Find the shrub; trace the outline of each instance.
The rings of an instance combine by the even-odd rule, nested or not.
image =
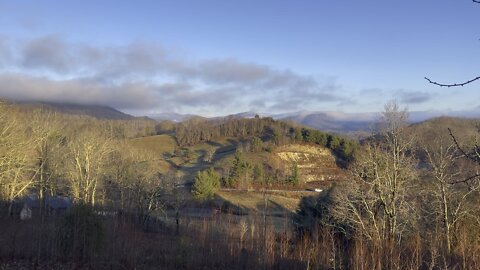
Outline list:
[[[66,215],[59,231],[60,241],[59,241],[61,250],[64,252],[65,256],[69,256],[83,262],[88,261],[96,254],[101,251],[105,236],[103,223],[100,217],[95,214],[92,207],[84,204],[80,204],[74,206]]]

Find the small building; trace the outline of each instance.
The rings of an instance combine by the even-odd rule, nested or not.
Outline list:
[[[30,207],[28,207],[25,203],[21,211],[20,212],[20,219],[23,220],[31,219],[32,217],[32,211]]]

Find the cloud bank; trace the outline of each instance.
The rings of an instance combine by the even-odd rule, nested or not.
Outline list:
[[[233,58],[217,59],[188,60],[158,44],[142,43],[138,42],[123,46],[95,46],[71,42],[57,36],[46,36],[27,40],[14,40],[0,37],[0,96],[23,101],[27,100],[107,105],[120,109],[143,111],[196,112],[201,111],[214,113],[223,112],[237,112],[243,110],[282,112],[302,109],[327,103],[339,104],[344,103],[347,99],[338,94],[340,87],[333,78],[300,75],[288,69],[282,70],[251,62],[243,62]]]
[[[398,97],[402,103],[411,104],[419,104],[424,103],[431,100],[433,98],[432,94],[426,92],[416,91],[412,91],[398,90],[395,94],[395,96],[399,96]]]

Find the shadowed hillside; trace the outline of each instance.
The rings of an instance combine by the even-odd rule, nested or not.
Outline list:
[[[83,116],[88,116],[93,117],[99,119],[122,120],[128,120],[136,118],[131,115],[122,112],[111,107],[98,105],[84,105],[64,103],[38,102],[20,102],[19,105],[27,109],[43,109],[50,110],[61,113],[65,114]]]

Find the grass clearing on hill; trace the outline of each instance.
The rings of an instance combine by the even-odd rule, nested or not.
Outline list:
[[[259,191],[232,191],[234,192],[226,191],[218,191],[216,194],[222,199],[242,208],[255,212],[263,212],[264,206],[264,200],[265,198],[263,193]],[[266,199],[268,200],[267,207],[267,211],[268,215],[282,215],[289,214],[295,212],[298,206],[302,196],[285,196],[276,194],[266,193]]]
[[[174,137],[170,135],[157,135],[155,136],[143,137],[137,138],[130,140],[132,146],[152,152],[156,154],[173,153],[177,145]]]

